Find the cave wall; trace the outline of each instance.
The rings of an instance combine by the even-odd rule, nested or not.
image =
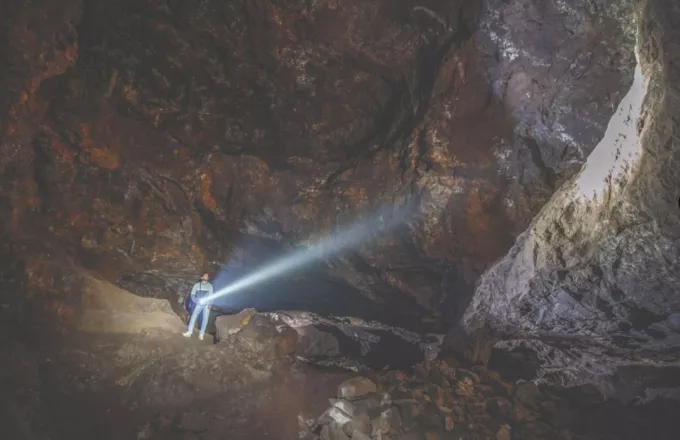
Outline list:
[[[3,70],[1,80],[0,189],[2,259],[10,269],[2,280],[13,287],[2,291],[58,292],[68,288],[68,271],[59,265],[69,260],[143,295],[166,297],[186,288],[201,269],[215,270],[226,261],[246,267],[261,257],[252,248],[280,252],[301,241],[321,235],[380,205],[416,203],[418,214],[400,231],[342,257],[324,271],[348,291],[368,296],[383,319],[411,327],[426,316],[445,326],[460,313],[482,271],[502,256],[558,186],[578,169],[604,132],[605,125],[632,79],[630,10],[614,1],[525,0],[511,4],[498,1],[320,1],[311,3],[187,1],[11,0],[2,5]]]
[[[510,339],[500,345],[507,348],[529,347],[540,355],[543,376],[571,384],[595,381],[603,391],[632,397],[664,387],[677,388],[678,382],[658,379],[673,370],[680,348],[680,309],[679,248],[680,214],[678,202],[680,151],[677,123],[679,71],[677,67],[680,9],[673,1],[651,0],[644,3],[637,27],[637,50],[639,62],[635,82],[610,122],[606,133],[580,172],[559,189],[526,230],[517,239],[509,253],[483,276],[465,316],[465,324],[471,332],[486,325],[494,328]]]

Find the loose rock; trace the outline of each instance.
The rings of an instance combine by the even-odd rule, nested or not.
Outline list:
[[[492,440],[544,440],[548,439],[565,440],[570,438],[571,416],[559,417],[560,414],[571,414],[567,400],[549,393],[544,393],[535,383],[525,382],[514,384],[504,381],[496,374],[478,366],[473,370],[437,361],[417,365],[410,376],[403,372],[386,372],[379,380],[379,386],[365,377],[356,377],[345,382],[338,389],[339,399],[330,399],[331,406],[318,421],[327,426],[321,437],[331,439],[336,426],[343,426],[343,435],[350,439],[393,440],[442,440],[447,439]],[[438,385],[444,375],[452,386],[444,388]],[[436,370],[440,375],[431,373]]]
[[[216,323],[221,339],[240,332],[249,324],[251,320],[258,312],[252,308],[247,308],[236,314],[219,316],[216,319]]]
[[[340,385],[338,393],[338,397],[349,399],[356,399],[366,395],[377,391],[376,384],[369,379],[362,377],[357,377],[347,381]]]
[[[368,415],[364,413],[361,413],[356,415],[353,419],[344,425],[343,428],[344,432],[353,439],[357,437],[358,434],[363,434],[369,436],[372,431],[372,427]]]

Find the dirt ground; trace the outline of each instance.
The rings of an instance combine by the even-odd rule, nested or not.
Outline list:
[[[3,368],[0,372],[0,438],[15,440],[178,440],[257,439],[288,440],[299,439],[305,420],[317,417],[325,410],[338,385],[349,376],[347,372],[314,369],[288,358],[264,359],[262,352],[248,351],[229,337],[214,345],[211,337],[203,341],[181,337],[186,326],[166,301],[148,298],[140,298],[96,278],[89,278],[84,296],[84,310],[76,330],[63,337],[48,331],[40,341],[0,340]]]
[[[240,355],[207,341],[188,340],[178,335],[154,342],[153,347],[141,340],[103,339],[81,334],[42,357],[22,360],[16,357],[27,350],[15,350],[11,354],[18,366],[30,364],[35,374],[10,374],[18,380],[11,386],[3,387],[3,417],[8,418],[3,424],[7,438],[19,440],[85,440],[162,439],[169,440],[256,439],[289,440],[298,439],[306,421],[319,416],[328,405],[328,398],[334,395],[339,384],[350,375],[345,372],[322,371],[291,361],[282,361],[271,371],[261,371],[239,364]],[[146,358],[137,352],[130,353],[131,345],[150,354]],[[25,399],[26,394],[34,394],[35,399]],[[220,359],[232,356],[224,363]]]

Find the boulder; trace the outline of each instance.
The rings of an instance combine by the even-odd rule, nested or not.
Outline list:
[[[347,380],[340,385],[338,389],[338,395],[339,397],[351,400],[360,398],[370,393],[373,393],[377,391],[376,384],[368,378],[360,376]]]
[[[402,427],[402,423],[401,416],[397,407],[392,407],[382,412],[379,418],[375,419],[373,425],[374,432],[377,430],[383,434],[395,434],[401,432]]]
[[[352,419],[350,416],[340,409],[334,406],[332,406],[324,412],[324,413],[319,419],[319,425],[329,425],[333,423],[337,423],[343,425],[351,421]]]
[[[372,429],[369,417],[366,413],[360,413],[355,415],[352,420],[344,425],[343,428],[346,434],[350,437],[354,439],[360,434],[370,436]]]
[[[280,329],[278,334],[276,338],[276,353],[278,357],[286,356],[294,354],[296,352],[298,343],[298,333],[293,329],[289,327],[285,327]]]
[[[277,353],[277,339],[278,333],[274,324],[268,316],[259,314],[255,314],[249,319],[249,323],[235,336],[235,343],[243,350],[257,356],[258,360],[264,361],[278,358]]]
[[[236,314],[232,315],[224,315],[216,318],[216,324],[220,338],[222,339],[240,332],[249,324],[251,320],[258,312],[252,308],[247,308]]]
[[[335,336],[330,333],[322,331],[312,325],[307,325],[296,329],[298,336],[297,350],[296,353],[300,356],[307,358],[322,357],[331,357],[340,355],[339,341]]]
[[[354,406],[356,412],[365,413],[372,419],[378,416],[382,411],[382,405],[380,400],[380,396],[376,393],[371,393],[364,396],[359,400],[353,400],[352,402]]]
[[[354,417],[356,410],[355,406],[351,403],[345,400],[331,399],[330,398],[332,406],[338,409],[350,417]]]

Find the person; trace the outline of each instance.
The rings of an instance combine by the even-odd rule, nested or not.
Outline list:
[[[192,336],[195,324],[200,312],[204,313],[201,320],[201,327],[199,333],[199,339],[203,340],[208,322],[211,308],[211,301],[203,302],[202,299],[213,294],[213,287],[209,280],[209,273],[203,273],[199,282],[194,285],[190,293],[191,297],[195,304],[188,326],[188,330],[182,335],[187,338]]]

